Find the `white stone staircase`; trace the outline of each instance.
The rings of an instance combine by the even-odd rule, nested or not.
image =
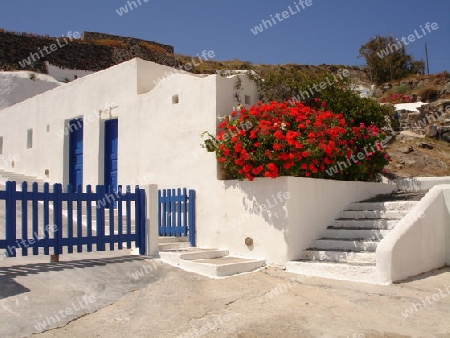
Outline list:
[[[216,278],[225,277],[247,272],[251,272],[265,266],[265,260],[251,259],[229,256],[229,250],[209,249],[203,249],[194,247],[190,247],[187,237],[159,237],[159,246],[160,250],[159,254],[162,261],[185,270],[212,278]]]
[[[288,262],[286,271],[300,274],[334,279],[358,281],[370,283],[377,283],[376,274],[376,249],[380,241],[395,227],[399,220],[406,216],[411,208],[422,198],[425,192],[415,193],[408,193],[401,192],[393,194],[379,196],[369,200],[350,204],[333,223],[328,226],[319,239],[315,240],[311,247],[304,251],[300,260]]]

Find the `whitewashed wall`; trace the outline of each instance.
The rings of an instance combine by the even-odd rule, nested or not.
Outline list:
[[[84,118],[84,185],[103,183],[103,135],[102,120],[119,117],[119,182],[123,184],[136,183],[149,183],[148,178],[170,177],[175,187],[186,172],[180,175],[181,170],[191,169],[183,182],[191,176],[194,182],[204,178],[203,173],[193,171],[202,167],[205,158],[212,159],[213,166],[207,168],[215,177],[215,161],[199,147],[202,140],[199,134],[205,130],[216,131],[216,114],[231,111],[231,106],[236,104],[233,90],[235,79],[222,79],[215,75],[206,77],[180,72],[168,77],[175,69],[139,59],[134,60],[82,78],[8,108],[0,112],[0,134],[3,138],[3,156],[7,159],[9,154],[20,157],[20,161],[16,161],[13,169],[9,168],[4,161],[0,161],[0,167],[50,181],[67,183],[68,147],[68,137],[60,137],[68,120],[80,117]],[[33,128],[33,146],[30,150],[26,148],[27,131]],[[180,104],[172,104],[172,97],[179,94]],[[47,168],[50,173],[49,177],[44,176]],[[258,98],[253,94],[253,103]]]
[[[67,183],[68,178],[65,173],[67,165],[68,138],[60,135],[64,130],[66,121],[79,117],[84,117],[85,122],[84,137],[84,184],[96,184],[99,179],[99,172],[98,167],[100,148],[99,136],[100,132],[100,111],[109,102],[121,102],[125,103],[128,98],[136,95],[135,61],[131,61],[100,72],[90,75],[49,91],[6,109],[0,112],[0,136],[3,136],[3,153],[20,155],[20,160],[15,163],[14,171],[55,182]],[[27,132],[29,128],[33,128],[33,146],[30,150],[26,148]],[[45,177],[46,168],[50,173],[49,177]]]
[[[217,179],[217,162],[213,153],[207,153],[200,145],[203,141],[200,133],[208,131],[214,134],[218,123],[217,116],[228,114],[237,103],[235,97],[236,76],[228,79],[216,75],[198,76],[186,73],[176,74],[160,81],[172,68],[141,60],[135,59],[104,71],[89,75],[0,112],[0,134],[4,139],[4,153],[18,154],[22,159],[15,164],[14,171],[44,179],[46,168],[51,172],[47,180],[67,183],[68,138],[58,136],[66,121],[78,117],[84,117],[84,184],[103,184],[103,119],[119,117],[119,162],[118,174],[119,184],[142,184],[157,183],[160,189],[184,187],[197,190],[197,246],[228,249],[234,255],[266,259],[269,264],[283,265],[289,260],[297,258],[348,203],[393,190],[393,185],[298,178],[257,179],[253,182],[221,181]],[[247,94],[251,105],[258,101],[257,88],[245,75],[241,75],[243,89],[240,93],[242,102]],[[34,144],[32,149],[26,149],[27,128],[34,128]],[[244,244],[247,237],[253,238],[254,244],[248,247]],[[173,95],[178,95],[179,103],[173,103]],[[263,204],[267,210],[255,213]]]

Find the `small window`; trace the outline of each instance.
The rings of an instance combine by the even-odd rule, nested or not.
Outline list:
[[[175,95],[173,95],[172,98],[172,104],[178,104],[179,102],[179,95],[177,94]]]
[[[245,101],[244,101],[246,105],[250,105],[251,99],[250,101],[250,96],[249,95],[245,95]]]
[[[3,138],[4,137],[0,136],[0,155],[3,154]]]
[[[49,123],[46,127],[46,130],[48,134],[50,131],[50,126]]]
[[[28,129],[27,132],[27,149],[31,149],[33,146],[33,131],[32,129]]]

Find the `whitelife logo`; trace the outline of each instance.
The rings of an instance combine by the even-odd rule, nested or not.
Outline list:
[[[24,69],[27,65],[29,66],[33,63],[38,61],[42,58],[45,57],[44,52],[48,55],[57,50],[64,47],[70,43],[68,42],[72,42],[74,38],[77,39],[81,37],[80,33],[76,31],[74,32],[69,31],[66,37],[63,35],[62,37],[65,43],[64,44],[58,39],[56,39],[56,43],[52,44],[49,46],[45,46],[41,48],[39,47],[37,52],[35,53],[32,52],[28,58],[21,61],[19,61],[19,65]],[[65,38],[67,37],[70,41]]]
[[[416,39],[419,39],[427,35],[426,30],[430,33],[435,30],[439,28],[436,22],[431,23],[431,25],[428,21],[425,25],[425,29],[420,24],[420,28],[423,34],[422,36],[415,28],[414,34],[410,34],[406,39],[403,35],[400,42],[398,38],[396,38],[396,44],[390,44],[384,49],[376,53],[381,58],[383,58],[394,52],[394,47],[396,51],[400,50],[405,46],[409,45],[409,43],[413,43]]]
[[[70,307],[65,308],[67,309],[62,309],[57,312],[55,310],[53,315],[47,316],[45,318],[42,322],[38,322],[35,326],[35,329],[42,333],[45,329],[52,324],[55,324],[68,316],[78,312],[83,309],[89,309],[90,305],[96,301],[95,296],[91,295],[92,296],[86,296],[86,295],[82,297],[82,300],[78,300],[77,305],[76,302],[72,302]]]
[[[304,1],[300,0],[298,2],[294,2],[295,8],[298,10],[296,11],[291,7],[293,6],[288,6],[289,11],[284,11],[280,13],[276,13],[275,15],[270,15],[270,20],[262,20],[262,23],[260,25],[250,29],[253,34],[256,35],[263,32],[265,28],[266,30],[279,22],[281,22],[286,19],[300,12],[313,4],[312,0],[308,0]]]

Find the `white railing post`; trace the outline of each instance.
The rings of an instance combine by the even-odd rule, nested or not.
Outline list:
[[[159,256],[159,243],[158,236],[159,238],[158,225],[158,185],[153,184],[151,185],[146,185],[143,187],[145,191],[146,197],[146,213],[147,217],[146,222],[146,256]]]

